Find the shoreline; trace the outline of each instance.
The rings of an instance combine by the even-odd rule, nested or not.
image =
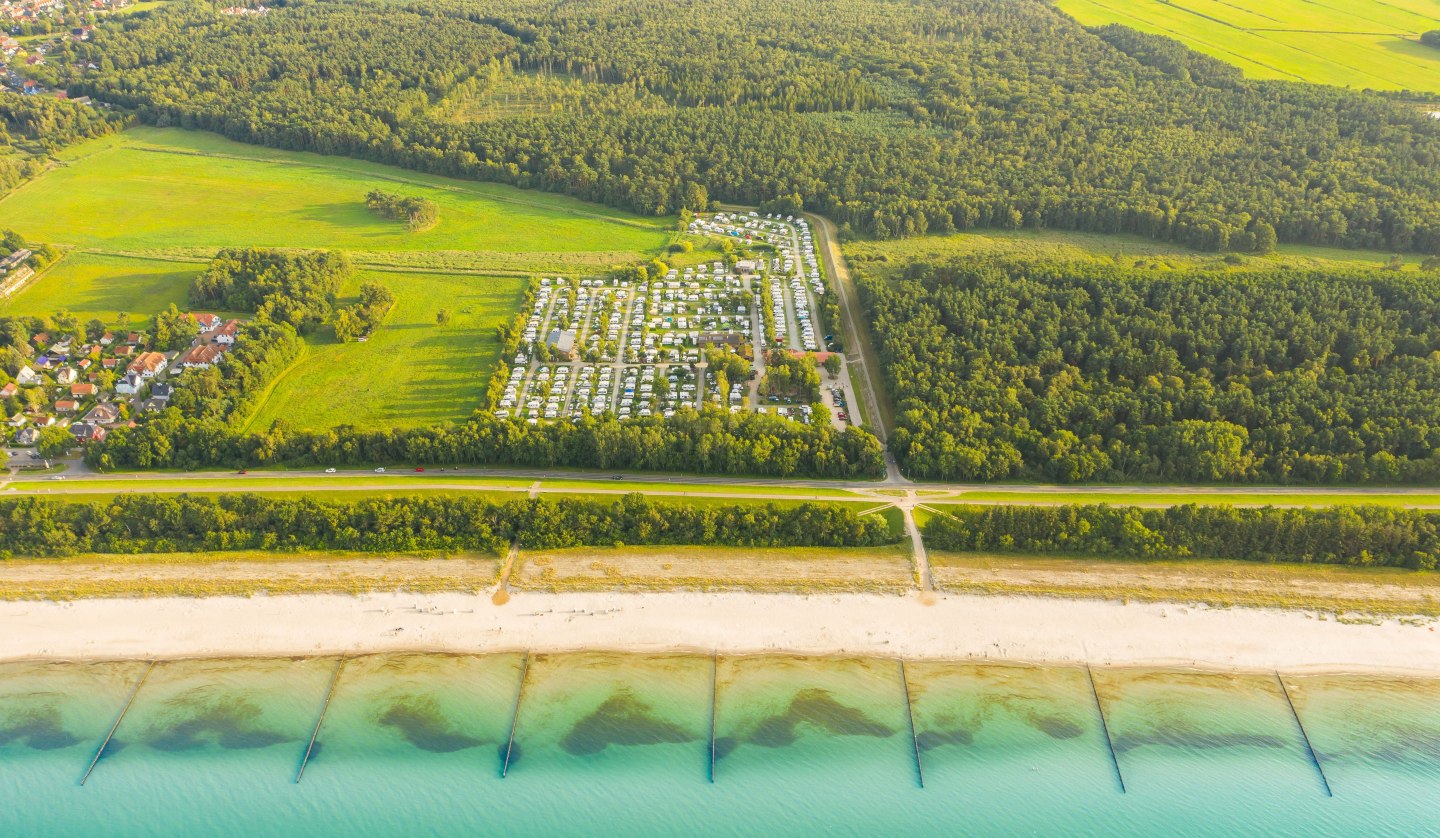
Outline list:
[[[1440,677],[1440,635],[1434,620],[1415,625],[1394,620],[1343,623],[1315,612],[1240,608],[1220,609],[1176,603],[1128,603],[1002,595],[666,593],[514,593],[507,605],[493,605],[489,593],[292,595],[270,597],[156,598],[0,602],[0,661],[293,656],[395,652],[475,653],[592,651],[650,653],[845,655],[1063,666],[1083,664],[1264,672],[1371,674]]]

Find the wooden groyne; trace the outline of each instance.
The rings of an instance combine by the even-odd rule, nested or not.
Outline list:
[[[1108,725],[1103,706],[1100,700],[1090,665],[1087,663],[1085,667],[1087,677],[1100,721],[1117,780],[1122,794],[1127,792],[1125,783]]]
[[[155,661],[150,661],[143,672],[129,696],[119,715],[105,737],[79,782],[83,787],[106,750],[133,703],[138,693],[148,678],[155,665]]]
[[[294,782],[299,783],[313,754],[318,737],[320,731],[332,700],[337,684],[346,661],[345,655],[341,655],[334,671],[316,723],[296,775]]]
[[[713,785],[715,781],[716,761],[716,735],[718,711],[718,653],[712,653],[712,701],[710,727],[710,743],[709,780]]]
[[[915,765],[919,786],[922,790],[925,785],[924,780],[923,767],[916,728],[913,715],[913,701],[909,687],[904,660],[900,658],[898,662],[909,726],[911,734]]]
[[[1314,749],[1289,693],[1287,687],[1279,673],[1275,671],[1275,678],[1300,733],[1307,752],[1322,782],[1323,788],[1327,796],[1333,797],[1333,792],[1317,754]]]
[[[512,718],[506,750],[502,766],[502,779],[508,775],[508,769],[512,758],[515,735],[524,694],[531,654],[527,651],[523,660],[516,700]]]

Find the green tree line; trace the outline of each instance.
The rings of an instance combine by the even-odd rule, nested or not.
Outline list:
[[[365,465],[377,463],[403,463],[431,465],[504,465],[537,468],[558,467],[838,478],[869,478],[884,475],[883,447],[875,437],[862,429],[804,425],[773,416],[708,408],[702,412],[684,408],[670,418],[618,419],[610,415],[535,425],[499,419],[481,410],[459,425],[409,429],[365,430],[347,426],[321,431],[296,430],[280,422],[261,433],[244,432],[223,424],[188,417],[170,409],[138,426],[113,428],[104,441],[87,446],[86,461],[97,469],[188,469],[293,465]]]
[[[897,541],[887,522],[877,515],[860,516],[851,508],[813,503],[790,505],[747,503],[695,506],[656,502],[634,493],[614,501],[579,499],[521,499],[498,501],[469,497],[404,496],[343,501],[277,498],[243,493],[216,496],[129,494],[101,501],[72,503],[36,498],[0,499],[0,557],[46,557],[93,553],[145,553],[250,550],[444,551],[469,550],[499,553],[515,539],[524,547],[537,549],[592,545],[665,544],[754,546],[873,546]]]
[[[1159,509],[1097,505],[1059,506],[962,506],[929,518],[922,531],[930,549],[1044,555],[1075,555],[1140,559],[1224,559],[1263,562],[1288,562],[1435,569],[1440,558],[1440,513],[1375,506],[1337,507],[1321,509],[1248,508],[1188,505]]]

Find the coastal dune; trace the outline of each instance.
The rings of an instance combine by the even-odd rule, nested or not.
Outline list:
[[[517,593],[504,605],[493,604],[488,594],[384,594],[181,598],[87,599],[61,602],[15,601],[0,603],[0,659],[83,659],[322,654],[415,650],[459,652],[605,650],[645,652],[684,650],[723,653],[853,654],[921,659],[989,659],[1043,663],[1188,666],[1213,669],[1440,674],[1440,634],[1431,620],[1348,621],[1323,613],[1258,609],[1216,609],[1193,605],[970,595],[676,593]]]

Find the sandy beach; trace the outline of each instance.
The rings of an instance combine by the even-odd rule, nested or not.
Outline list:
[[[493,605],[488,595],[387,593],[360,596],[326,595],[259,597],[92,599],[63,602],[16,601],[0,603],[0,659],[76,659],[317,654],[410,650],[477,652],[526,649],[537,651],[596,649],[624,651],[691,650],[726,653],[860,654],[925,659],[999,659],[1034,662],[1190,666],[1219,669],[1406,673],[1440,675],[1440,636],[1433,621],[1417,626],[1394,620],[1357,624],[1305,612],[999,596],[796,595],[733,593],[619,593],[517,594],[506,605]]]

